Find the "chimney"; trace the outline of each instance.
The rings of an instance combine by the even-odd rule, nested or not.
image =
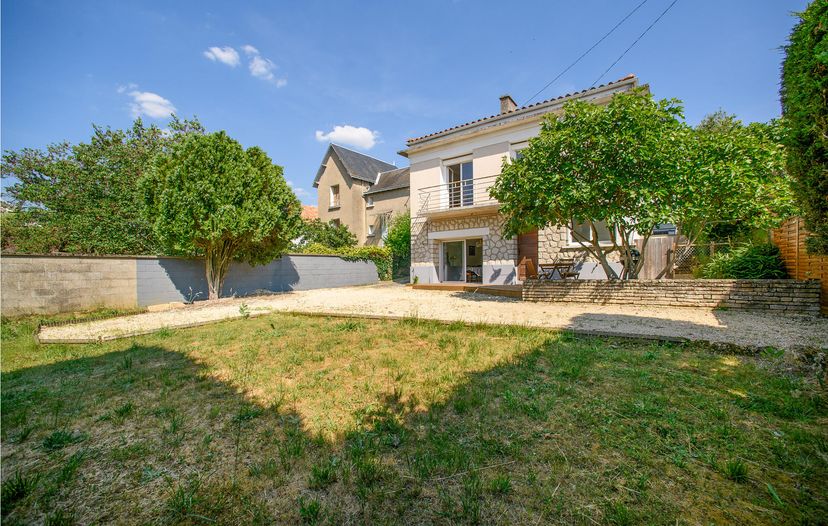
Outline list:
[[[506,94],[500,97],[500,114],[508,113],[517,109],[517,105],[510,95]]]

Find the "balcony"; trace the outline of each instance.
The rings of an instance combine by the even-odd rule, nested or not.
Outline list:
[[[489,195],[489,190],[496,180],[498,175],[484,177],[451,182],[419,189],[420,206],[418,215],[434,217],[440,216],[444,217],[492,212],[498,209],[499,203]]]

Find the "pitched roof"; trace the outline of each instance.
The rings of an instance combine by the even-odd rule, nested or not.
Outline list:
[[[557,106],[564,99],[579,99],[593,94],[610,86],[630,81],[634,87],[637,83],[637,78],[633,73],[620,79],[588,89],[562,95],[555,98],[549,99],[533,104],[520,107],[508,112],[489,116],[415,138],[407,139],[406,144],[410,147],[437,137],[447,135],[454,132],[484,124],[493,121],[518,115],[522,113],[528,113],[543,109],[547,106]]]
[[[368,190],[364,194],[364,195],[377,193],[392,190],[409,187],[409,181],[410,171],[409,167],[405,167],[380,173],[377,182]]]
[[[331,143],[323,159],[327,157],[329,152],[335,154],[340,163],[347,173],[351,178],[375,184],[378,173],[396,169],[394,165],[356,151]],[[325,169],[325,165],[321,165],[314,180],[313,186],[316,187],[321,176]]]
[[[303,205],[302,207],[301,218],[307,220],[315,219],[319,218],[318,210],[317,206],[311,205]]]

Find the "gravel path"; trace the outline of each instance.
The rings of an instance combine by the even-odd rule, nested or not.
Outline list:
[[[251,298],[222,300],[164,312],[148,313],[61,327],[43,327],[39,338],[44,343],[61,341],[111,339],[168,328],[192,326],[240,316],[239,306],[246,303],[252,315],[276,311],[403,317],[499,324],[513,324],[548,328],[651,337],[674,337],[751,347],[770,346],[787,349],[802,347],[828,348],[828,319],[800,316],[700,309],[580,304],[529,303],[514,299],[476,294],[428,290],[417,290],[401,285],[391,283],[369,286],[311,290]]]

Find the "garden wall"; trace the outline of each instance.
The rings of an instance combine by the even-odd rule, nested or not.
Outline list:
[[[569,302],[630,305],[648,305],[678,307],[725,308],[808,314],[819,314],[820,281],[776,280],[628,280],[624,281],[566,280],[529,280],[523,284],[522,296],[525,301]]]
[[[120,257],[3,255],[0,261],[0,309],[3,315],[10,316],[37,313],[47,314],[85,310],[102,307],[117,308],[135,308],[164,303],[207,299],[207,289],[203,260],[180,258],[129,256]],[[240,263],[233,263],[223,286],[223,296],[244,296],[256,293],[277,292],[369,284],[379,281],[374,262],[346,261],[336,256],[320,255],[287,255],[266,265],[254,267]]]

